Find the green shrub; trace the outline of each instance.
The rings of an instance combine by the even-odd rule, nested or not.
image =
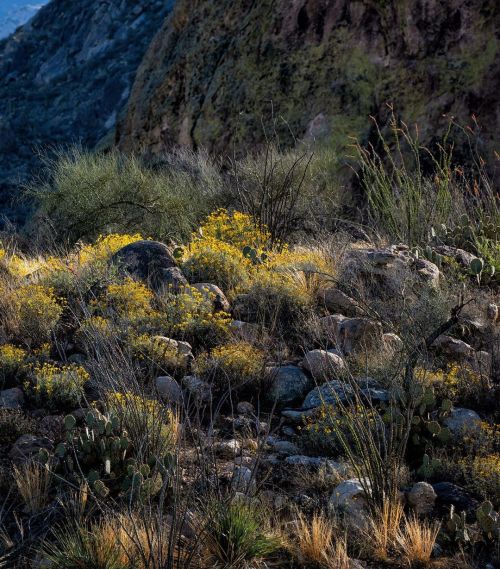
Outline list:
[[[205,530],[205,545],[212,557],[214,565],[220,564],[224,567],[232,567],[239,566],[246,561],[252,561],[264,558],[278,549],[279,545],[278,540],[267,535],[263,529],[263,518],[255,508],[235,500],[229,504],[223,501],[212,501],[203,513],[206,519]]]
[[[60,152],[52,159],[46,159],[48,180],[44,185],[31,187],[28,192],[37,199],[39,206],[38,219],[45,217],[60,235],[74,241],[83,238],[94,238],[103,233],[116,232],[121,233],[137,231],[162,240],[187,238],[201,217],[210,210],[216,199],[216,194],[221,184],[218,172],[204,154],[180,153],[172,154],[166,164],[157,166],[154,170],[146,168],[138,158],[123,155],[116,151],[108,153],[94,153],[75,148],[66,152]]]

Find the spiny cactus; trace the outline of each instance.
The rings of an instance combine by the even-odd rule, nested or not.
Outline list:
[[[426,479],[431,478],[436,471],[441,465],[442,461],[436,458],[430,458],[428,454],[424,454],[422,464],[417,471],[418,475]]]
[[[450,511],[450,515],[446,525],[446,529],[452,534],[452,539],[466,546],[471,540],[471,535],[466,520],[466,516],[465,512],[457,513],[453,505],[452,504]]]
[[[262,264],[268,259],[268,255],[265,253],[259,254],[256,249],[249,246],[245,246],[242,251],[243,255],[247,258],[251,260],[253,264],[258,265]]]
[[[480,505],[476,511],[476,518],[478,526],[485,538],[490,541],[500,541],[500,516],[493,508],[491,501],[485,501]]]
[[[150,456],[148,463],[139,463],[131,456],[132,442],[126,431],[121,428],[119,418],[113,414],[103,414],[93,409],[86,415],[84,428],[78,428],[76,418],[71,415],[65,416],[66,440],[57,446],[52,456],[45,449],[39,453],[39,461],[46,463],[53,459],[59,462],[60,469],[70,478],[78,478],[83,474],[89,486],[101,499],[112,493],[135,499],[142,499],[155,494],[160,490],[163,482],[161,473],[165,473],[172,460],[168,456],[160,460]]]

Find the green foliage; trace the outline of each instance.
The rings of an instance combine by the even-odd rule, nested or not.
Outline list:
[[[159,457],[149,456],[149,461],[143,463],[132,456],[133,441],[121,425],[119,417],[113,413],[102,414],[96,410],[87,412],[85,428],[78,428],[74,417],[70,415],[65,418],[66,440],[58,445],[52,457],[46,450],[40,451],[39,458],[42,462],[55,461],[62,472],[74,481],[78,481],[82,473],[89,487],[102,499],[110,494],[141,500],[156,494],[162,486],[162,474],[170,456]]]
[[[60,236],[75,241],[81,238],[93,238],[102,233],[115,232],[139,232],[162,240],[187,238],[200,219],[215,205],[217,193],[222,185],[218,171],[203,153],[194,154],[187,152],[172,154],[165,168],[147,169],[138,158],[124,156],[115,150],[109,153],[93,153],[74,148],[67,152],[60,152],[55,159],[46,160],[48,180],[44,185],[32,187],[29,191],[39,202],[39,216],[48,218],[51,228],[56,230]]]
[[[215,563],[220,563],[224,567],[240,566],[243,562],[256,560],[264,557],[277,550],[279,544],[276,539],[269,537],[263,530],[263,519],[255,507],[236,501],[227,504],[223,501],[215,501],[210,503],[205,512],[206,520],[205,530],[206,534],[206,545],[213,558]]]

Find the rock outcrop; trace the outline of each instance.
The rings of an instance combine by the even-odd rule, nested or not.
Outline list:
[[[8,212],[9,195],[19,181],[26,180],[38,163],[34,152],[37,147],[65,145],[76,142],[91,148],[113,141],[115,125],[128,99],[136,71],[153,36],[174,4],[173,0],[87,0],[81,3],[70,0],[52,0],[39,11],[33,19],[11,36],[0,42],[0,205],[3,214]]]
[[[117,140],[124,150],[147,148],[155,154],[174,144],[206,147],[213,151],[228,151],[262,142],[265,135],[259,125],[262,116],[264,124],[270,124],[271,116],[285,118],[287,122],[276,125],[285,141],[292,131],[298,137],[321,138],[334,147],[345,143],[349,134],[370,137],[370,114],[385,122],[388,111],[386,103],[391,102],[408,123],[419,122],[420,138],[428,140],[444,130],[444,112],[467,122],[474,112],[483,126],[482,140],[490,146],[499,127],[498,107],[500,71],[499,45],[500,5],[494,0],[414,0],[379,2],[368,0],[231,0],[209,1],[179,0],[175,9],[153,41],[139,69],[131,95],[126,118],[119,126]]]

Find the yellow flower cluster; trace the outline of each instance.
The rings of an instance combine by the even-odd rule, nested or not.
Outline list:
[[[454,401],[460,398],[465,398],[481,388],[482,382],[481,375],[466,365],[461,365],[455,363],[447,365],[446,369],[429,370],[425,368],[416,368],[415,373],[415,378],[422,383],[434,387],[438,394]]]
[[[210,354],[204,353],[197,360],[195,367],[197,373],[201,375],[210,377],[217,382],[234,386],[242,385],[257,380],[263,372],[265,360],[263,352],[250,344],[243,342],[239,342],[221,346],[214,348]]]
[[[110,392],[107,397],[106,403],[109,411],[115,413],[122,423],[122,427],[128,434],[136,447],[159,458],[163,456],[175,446],[177,440],[179,425],[178,418],[175,412],[165,407],[157,400],[150,399],[128,392]]]
[[[176,295],[169,295],[165,298],[162,313],[167,329],[172,331],[175,335],[198,336],[202,336],[206,334],[214,334],[214,336],[224,336],[228,333],[231,320],[230,315],[222,311],[214,313],[211,300],[196,289],[192,287],[186,287],[183,292]]]
[[[18,279],[22,279],[38,271],[43,266],[44,262],[42,258],[32,258],[22,257],[14,253],[11,253],[0,247],[0,265],[4,267],[10,275]]]
[[[35,284],[29,284],[20,287],[14,290],[11,297],[12,306],[18,325],[19,333],[23,338],[27,342],[38,345],[50,339],[50,334],[56,328],[63,311],[62,302],[56,296],[53,288]]]
[[[127,277],[123,283],[116,283],[108,285],[106,289],[104,303],[104,308],[106,312],[110,309],[120,317],[132,320],[143,318],[149,315],[152,310],[153,293],[146,285]]]
[[[482,497],[491,499],[497,502],[500,500],[500,454],[495,453],[484,456],[475,456],[472,460],[464,458],[460,461],[460,465],[464,473],[468,487]]]
[[[269,247],[271,236],[269,232],[265,229],[258,228],[250,215],[237,211],[230,213],[225,209],[221,208],[210,214],[206,220],[200,227],[199,235],[195,233],[193,236],[193,241],[209,239],[220,241],[232,245],[240,250],[247,246],[255,247],[259,253]]]
[[[26,350],[10,344],[5,344],[0,347],[0,378],[6,379],[5,378],[14,376],[25,361],[27,355]]]
[[[146,334],[141,334],[137,335],[133,334],[127,339],[127,344],[131,350],[134,357],[146,365],[154,368],[158,368],[165,372],[172,372],[176,370],[185,368],[186,362],[186,358],[182,356],[174,346],[159,341],[150,335]]]
[[[122,248],[130,244],[143,239],[143,237],[139,234],[130,235],[126,234],[110,234],[104,236],[102,235],[92,244],[83,245],[73,258],[73,262],[77,262],[78,266],[86,266],[93,263],[101,261],[106,261],[110,259],[112,255]]]
[[[77,406],[82,400],[84,393],[84,386],[90,377],[88,372],[83,367],[73,364],[64,366],[60,366],[52,363],[36,364],[32,372],[33,380],[32,393],[36,403],[42,406],[46,405],[51,408],[66,409]],[[29,392],[30,384],[27,382],[26,387]]]

